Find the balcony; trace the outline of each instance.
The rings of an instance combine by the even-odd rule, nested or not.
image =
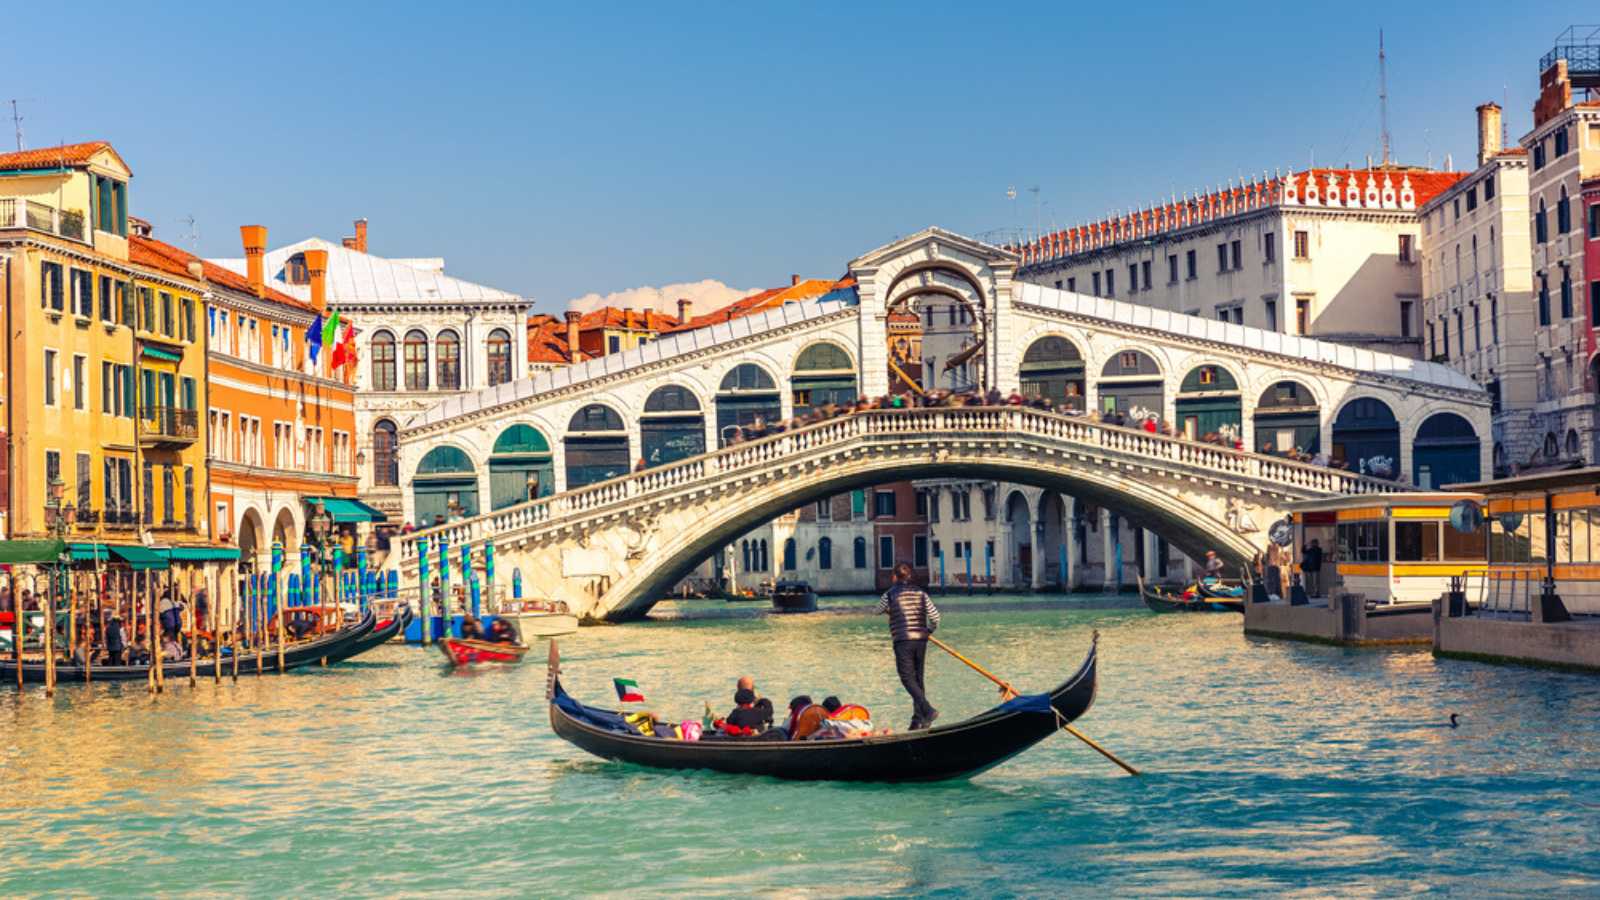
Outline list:
[[[139,439],[142,447],[183,447],[194,443],[198,437],[198,414],[196,410],[184,409],[158,405],[141,407]]]
[[[36,201],[19,198],[0,198],[0,228],[24,228],[59,236],[82,242],[86,240],[85,219],[82,211],[62,210]]]

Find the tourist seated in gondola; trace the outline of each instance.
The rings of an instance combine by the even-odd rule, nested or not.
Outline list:
[[[132,646],[129,650],[127,662],[128,665],[143,666],[149,665],[150,661],[149,649],[145,642],[143,633],[136,637]]]
[[[514,627],[505,619],[497,618],[489,627],[486,639],[491,642],[513,644],[518,643],[518,636]]]
[[[757,698],[753,689],[741,688],[734,694],[735,707],[722,721],[720,730],[726,734],[739,737],[756,735],[765,730],[770,725],[772,717],[770,707],[764,711],[757,706]]]
[[[827,711],[821,706],[814,703],[809,695],[800,695],[791,700],[789,707],[790,713],[785,726],[786,733],[791,740],[804,740],[815,734],[827,717]]]
[[[164,636],[161,649],[163,659],[167,661],[179,661],[185,659],[185,653],[183,645],[178,639],[177,633],[168,631]]]
[[[464,640],[484,640],[485,635],[480,621],[475,616],[467,615],[463,619],[460,629],[460,638]]]

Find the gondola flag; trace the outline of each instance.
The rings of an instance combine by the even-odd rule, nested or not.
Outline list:
[[[620,702],[643,702],[645,698],[638,688],[637,681],[630,679],[614,678],[614,686]]]

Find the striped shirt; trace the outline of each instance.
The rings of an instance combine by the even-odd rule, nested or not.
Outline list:
[[[876,608],[876,614],[889,614],[891,634],[895,641],[910,640],[925,640],[938,628],[940,621],[940,612],[925,592],[913,584],[894,584],[881,598]]]

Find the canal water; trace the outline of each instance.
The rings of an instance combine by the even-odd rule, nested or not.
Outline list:
[[[431,652],[391,646],[353,663],[303,676],[171,687],[153,700],[141,686],[63,686],[53,701],[0,689],[0,895],[407,895],[429,893],[553,896],[617,893],[920,895],[1363,893],[1594,894],[1600,891],[1600,678],[1433,659],[1426,651],[1357,651],[1243,638],[1237,615],[1158,615],[1098,598],[948,598],[941,637],[1025,689],[1046,689],[1077,667],[1095,629],[1102,635],[1101,693],[1080,727],[1147,773],[1132,779],[1064,733],[972,781],[910,786],[809,784],[641,769],[589,758],[548,731],[542,650],[523,667],[444,672]],[[863,599],[825,598],[819,615],[772,617],[747,604],[663,604],[658,621],[584,631],[562,642],[567,687],[581,699],[610,702],[613,676],[636,679],[650,708],[691,718],[730,706],[734,678],[746,672],[779,704],[796,692],[866,703],[879,720],[903,728],[910,712],[894,678],[885,627]],[[929,691],[949,723],[994,702],[989,685],[950,658],[929,653]]]

